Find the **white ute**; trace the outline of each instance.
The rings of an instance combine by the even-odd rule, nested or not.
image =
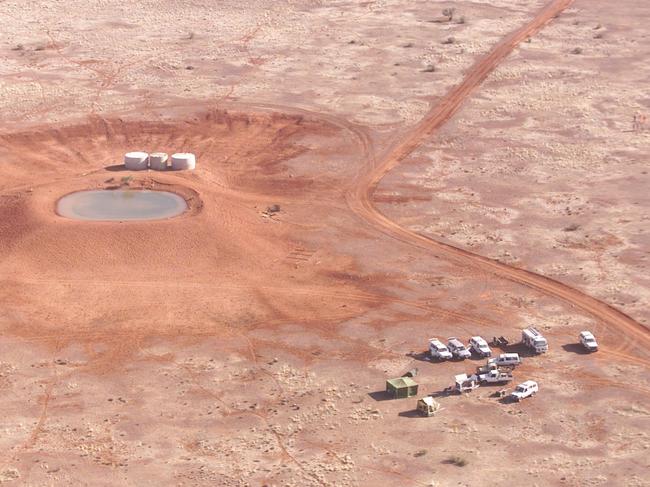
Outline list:
[[[548,342],[538,330],[532,327],[522,330],[522,343],[528,347],[532,349],[538,354],[544,353],[548,351]]]
[[[589,352],[594,352],[598,350],[598,345],[593,334],[588,331],[582,331],[579,336],[580,342],[585,349]]]
[[[429,339],[429,351],[432,358],[442,360],[448,360],[452,358],[452,354],[445,345],[436,338]]]
[[[496,357],[488,359],[488,363],[494,363],[498,366],[512,366],[521,365],[522,361],[518,353],[503,353]]]
[[[478,375],[478,380],[482,383],[507,383],[513,380],[513,376],[512,373],[495,369],[496,370],[491,370],[484,374]]]
[[[471,353],[458,338],[454,337],[449,337],[447,347],[454,357],[461,359],[466,359],[471,357]]]
[[[474,351],[478,355],[482,357],[491,357],[491,350],[486,342],[481,336],[475,336],[470,338],[469,345],[470,343],[470,349]]]
[[[514,391],[510,395],[511,399],[517,402],[527,397],[535,395],[539,390],[537,382],[529,380],[521,384],[516,387]]]

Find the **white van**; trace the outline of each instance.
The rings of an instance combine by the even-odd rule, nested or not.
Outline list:
[[[494,363],[498,366],[514,366],[519,365],[523,362],[518,353],[503,353],[496,357],[490,358],[487,363]]]
[[[545,337],[536,329],[532,327],[528,327],[522,331],[522,343],[528,347],[532,349],[538,354],[544,353],[548,351],[548,343]]]

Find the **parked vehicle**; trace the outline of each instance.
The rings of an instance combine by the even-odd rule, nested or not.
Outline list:
[[[491,370],[484,374],[478,376],[479,381],[482,383],[507,383],[513,380],[513,376],[511,372],[495,369],[497,370]]]
[[[535,395],[539,390],[537,382],[529,380],[517,386],[510,396],[514,401],[519,401],[527,397]]]
[[[580,342],[585,349],[589,352],[594,352],[598,350],[598,345],[594,336],[591,332],[587,331],[582,331],[579,336]]]
[[[470,348],[473,351],[478,355],[482,357],[491,357],[491,350],[486,341],[482,337],[478,336],[473,336],[475,337],[471,337],[469,342]]]
[[[448,348],[454,357],[461,359],[466,359],[471,357],[471,353],[459,339],[451,336],[448,340]]]
[[[494,363],[498,366],[514,366],[519,365],[523,362],[518,353],[504,353],[489,359],[487,363]]]
[[[533,350],[538,354],[544,353],[548,351],[548,342],[538,330],[532,327],[522,330],[522,343]]]
[[[429,395],[418,400],[416,409],[420,415],[427,417],[433,416],[440,408],[440,404],[431,397]]]
[[[446,346],[436,338],[429,339],[429,351],[432,358],[440,360],[448,360],[452,358],[452,354]]]
[[[460,374],[455,376],[455,383],[454,388],[457,393],[469,392],[479,387],[478,378],[476,375],[469,376],[466,374]]]
[[[487,373],[493,370],[498,370],[502,369],[507,370],[511,370],[515,367],[509,366],[505,367],[499,367],[496,363],[492,362],[491,363],[488,358],[488,362],[485,364],[476,368],[477,374],[478,375],[486,374]]]

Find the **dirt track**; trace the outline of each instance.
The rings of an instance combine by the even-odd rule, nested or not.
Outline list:
[[[618,310],[575,289],[543,276],[509,266],[436,241],[403,228],[380,213],[372,203],[373,194],[378,184],[385,175],[418,147],[428,137],[458,111],[462,104],[498,64],[521,42],[534,34],[571,4],[573,0],[554,0],[539,12],[531,22],[504,39],[486,56],[470,68],[463,82],[446,95],[406,137],[378,158],[377,162],[372,158],[368,158],[366,167],[368,171],[359,177],[354,188],[347,193],[350,208],[371,224],[399,240],[443,253],[454,259],[540,291],[558,298],[588,313],[596,319],[633,337],[640,349],[647,349],[650,344],[650,330]]]
[[[339,113],[326,113],[303,101],[226,101],[239,86],[204,102],[170,102],[148,119],[137,114],[100,115],[101,100],[126,101],[128,90],[118,94],[113,88],[134,60],[103,69],[96,59],[87,62],[48,33],[55,48],[24,54],[36,66],[40,55],[58,56],[97,75],[98,84],[91,91],[91,117],[69,126],[39,126],[1,135],[0,146],[7,172],[0,180],[0,242],[5,250],[0,263],[0,384],[4,434],[0,442],[0,479],[33,484],[72,485],[103,477],[108,485],[342,485],[480,485],[488,477],[495,483],[643,485],[647,435],[647,329],[614,308],[554,280],[430,239],[395,222],[377,209],[376,186],[456,114],[485,78],[518,45],[572,3],[553,0],[526,25],[506,37],[465,71],[464,80],[440,99],[429,99],[431,109],[413,128],[385,137],[391,125],[372,128]],[[527,357],[516,378],[537,378],[544,393],[520,406],[498,403],[487,386],[468,397],[448,397],[441,393],[454,373],[473,368],[476,362],[429,363],[420,356],[429,336],[517,335],[522,327],[521,308],[532,311],[551,340],[552,350],[544,357]],[[60,195],[80,189],[121,185],[178,191],[190,201],[191,213],[165,222],[85,223],[63,220],[51,211]],[[196,151],[200,163],[194,173],[127,173],[118,163],[123,152],[135,148]],[[437,395],[445,410],[439,417],[422,420],[412,413],[413,401],[383,401],[380,393],[385,379],[419,366],[420,393]],[[575,330],[584,325],[597,331],[603,349],[598,355],[584,355],[575,343]],[[268,27],[243,21],[248,33],[233,36],[242,54],[258,63],[247,45]],[[465,24],[441,25],[434,19],[420,22],[441,37]],[[382,5],[363,4],[361,17],[371,25]],[[470,468],[459,468],[449,462],[456,455],[470,460]],[[276,217],[263,211],[272,203],[283,209]],[[33,114],[47,115],[46,95]],[[417,48],[399,37],[400,53]],[[151,93],[139,108],[154,111]],[[558,314],[562,326],[545,326]],[[433,78],[419,71],[423,86]],[[501,9],[478,11],[501,16]]]

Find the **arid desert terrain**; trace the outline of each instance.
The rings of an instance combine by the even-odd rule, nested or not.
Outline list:
[[[38,486],[480,486],[485,485],[650,486],[650,230],[650,123],[643,122],[650,109],[650,4],[643,0],[504,0],[248,1],[0,0],[0,341],[0,484]],[[527,326],[535,326],[549,339],[549,352],[535,357],[517,345],[493,352],[520,351],[524,357],[514,383],[535,379],[541,388],[536,396],[515,404],[493,397],[499,386],[485,386],[462,396],[443,393],[457,374],[472,371],[485,360],[434,362],[426,358],[429,337],[505,336],[516,343]],[[77,190],[166,190],[184,197],[189,209],[172,219],[145,221],[80,221],[57,215],[57,200]],[[128,171],[122,164],[124,153],[135,150],[196,153],[195,171]],[[433,418],[415,414],[416,398],[387,399],[384,381],[418,367],[419,397],[432,394],[442,407]],[[577,342],[581,330],[593,330],[600,345],[598,353],[586,354]]]

